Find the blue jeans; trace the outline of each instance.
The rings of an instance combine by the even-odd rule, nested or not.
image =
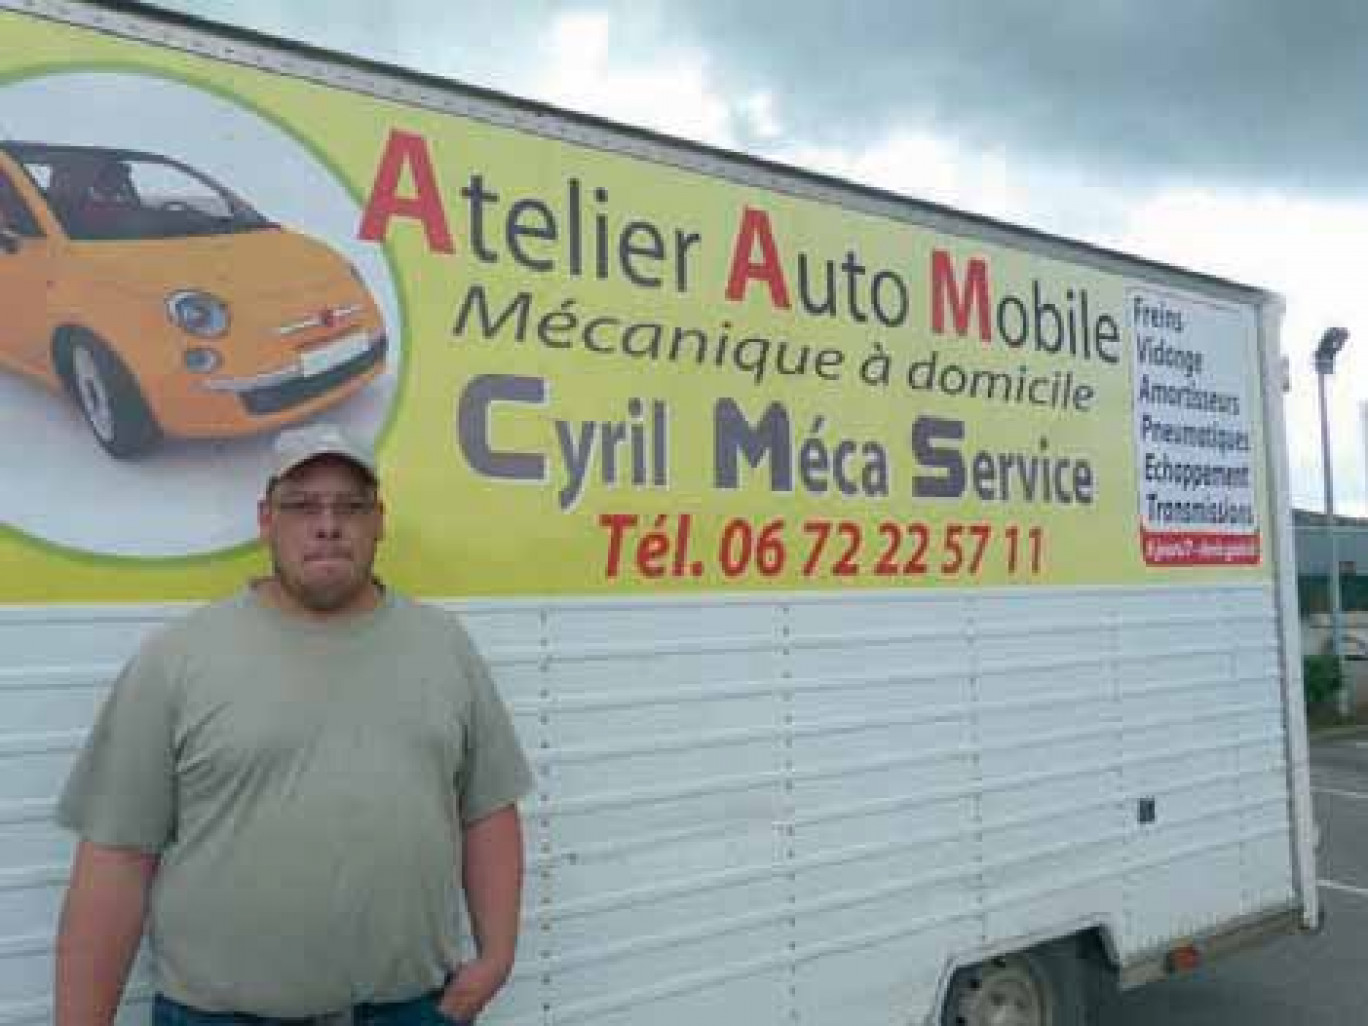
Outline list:
[[[472,1021],[461,1021],[448,1018],[438,1008],[441,990],[403,1002],[359,1004],[352,1008],[349,1022],[355,1026],[472,1026]],[[259,1016],[245,1013],[201,1011],[158,994],[153,1003],[152,1026],[306,1026],[323,1020],[310,1018],[300,1019],[285,1019]],[[338,1021],[330,1018],[327,1023]]]

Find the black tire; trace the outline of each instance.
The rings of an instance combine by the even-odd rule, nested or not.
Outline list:
[[[121,360],[99,339],[87,333],[79,333],[68,337],[62,356],[63,378],[95,438],[108,454],[117,459],[132,460],[146,455],[161,440],[161,431],[135,379]]]
[[[1086,1026],[1090,1020],[1085,983],[1085,968],[1076,944],[1071,939],[997,957],[957,971],[950,981],[939,1021],[942,1026]]]

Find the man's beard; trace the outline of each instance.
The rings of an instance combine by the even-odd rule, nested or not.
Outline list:
[[[316,613],[331,613],[347,607],[369,586],[372,578],[369,573],[351,575],[319,581],[308,581],[287,571],[273,554],[273,565],[276,579],[285,592],[302,607]]]

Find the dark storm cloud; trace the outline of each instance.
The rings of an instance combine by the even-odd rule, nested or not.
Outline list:
[[[877,0],[837,3],[802,0],[697,0],[655,8],[679,37],[692,38],[709,55],[721,80],[737,90],[766,89],[774,94],[780,118],[791,133],[857,145],[899,128],[928,129],[971,145],[999,147],[1039,159],[1166,178],[1221,179],[1280,187],[1361,189],[1368,181],[1368,4],[1352,0],[1034,0]]]
[[[689,46],[703,55],[715,89],[738,96],[768,91],[788,139],[859,147],[899,130],[933,132],[967,145],[1009,152],[1034,163],[1069,166],[1134,180],[1201,181],[1314,190],[1362,190],[1368,182],[1368,2],[1341,0],[631,0],[588,0],[574,5],[545,0],[458,3],[433,0],[168,0],[167,6],[518,92],[534,42],[557,12],[604,10],[614,15],[614,61],[626,65],[651,64],[658,47]],[[736,118],[742,145],[771,146],[746,137],[746,119]]]

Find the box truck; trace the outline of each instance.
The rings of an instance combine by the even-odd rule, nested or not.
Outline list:
[[[274,428],[328,417],[378,442],[389,514],[383,578],[461,615],[485,650],[535,766],[537,787],[524,804],[529,872],[517,971],[486,1017],[491,1024],[1073,1024],[1109,994],[1318,922],[1281,401],[1280,301],[1269,292],[824,176],[399,69],[127,3],[0,0],[0,1024],[20,1026],[50,1017],[54,927],[73,842],[53,824],[54,799],[118,668],[151,629],[263,571],[253,513]],[[126,992],[126,1021],[147,1016],[150,954]]]

